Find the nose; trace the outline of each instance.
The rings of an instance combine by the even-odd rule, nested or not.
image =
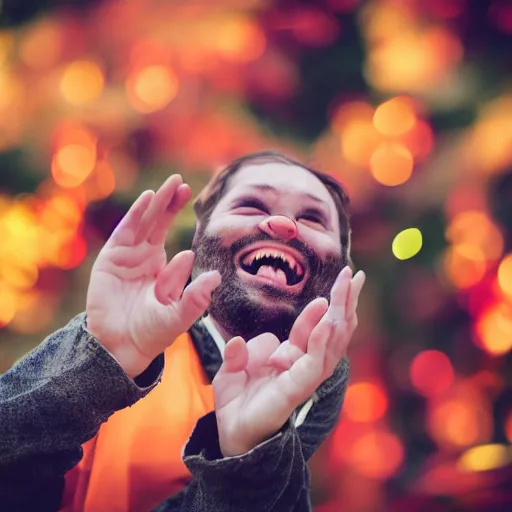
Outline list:
[[[259,229],[272,237],[272,238],[284,240],[289,240],[297,237],[297,224],[291,219],[283,215],[276,215],[267,218],[259,224]]]

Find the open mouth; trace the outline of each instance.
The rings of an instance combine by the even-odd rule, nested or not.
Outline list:
[[[298,285],[303,281],[305,274],[305,266],[301,257],[288,249],[288,248],[270,245],[261,245],[245,251],[238,259],[238,265],[245,273],[255,276],[278,285],[289,287],[294,287]]]

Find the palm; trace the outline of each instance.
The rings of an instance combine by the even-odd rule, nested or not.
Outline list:
[[[347,269],[341,273],[331,293],[331,305],[324,299],[317,299],[309,304],[297,319],[291,331],[289,340],[282,343],[272,334],[266,333],[246,342],[240,338],[232,339],[226,347],[224,362],[213,383],[220,445],[224,455],[236,455],[246,452],[274,434],[283,426],[298,406],[309,398],[323,381],[330,376],[344,355],[357,322],[355,311],[358,297],[364,281],[364,274],[356,275],[351,282],[351,271]]]
[[[285,356],[288,349],[294,349],[289,345],[283,345],[284,351],[279,346],[279,341],[272,334],[266,334],[248,342],[248,364],[244,370],[220,374],[214,383],[215,389],[216,411],[218,421],[223,423],[229,437],[235,436],[240,432],[245,432],[255,445],[264,440],[259,433],[269,428],[269,418],[278,418],[271,425],[272,432],[278,431],[293,411],[296,403],[306,399],[308,390],[304,390],[302,385],[296,380],[301,377],[295,372],[290,371],[293,359]],[[283,357],[284,363],[276,364],[271,358],[271,354],[279,351]]]
[[[168,225],[190,197],[190,189],[181,183],[181,178],[174,176],[167,181],[156,194],[149,192],[142,194],[116,229],[100,253],[93,267],[87,298],[88,327],[103,344],[135,374],[139,373],[181,333],[187,330],[195,319],[202,314],[209,304],[210,293],[219,282],[219,275],[201,275],[196,282],[183,291],[192,269],[194,255],[190,250],[180,253],[168,264],[164,246]]]

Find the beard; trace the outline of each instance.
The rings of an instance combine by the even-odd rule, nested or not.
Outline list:
[[[296,238],[285,244],[299,251],[304,257],[310,271],[302,289],[298,294],[266,285],[259,288],[255,297],[254,291],[239,279],[235,262],[235,255],[244,248],[256,242],[276,242],[264,233],[239,239],[230,247],[223,246],[221,237],[205,235],[204,232],[195,237],[192,249],[196,255],[192,276],[194,280],[201,273],[212,270],[218,270],[222,277],[221,284],[214,291],[208,312],[230,336],[241,336],[247,341],[254,337],[267,332],[273,333],[281,342],[288,339],[292,327],[296,319],[309,302],[318,297],[323,297],[329,300],[331,289],[339,273],[347,263],[342,255],[336,254],[329,255],[323,260],[308,246]]]

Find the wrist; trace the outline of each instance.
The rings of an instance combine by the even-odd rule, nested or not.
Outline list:
[[[137,350],[137,354],[133,354],[134,350],[130,350],[126,347],[123,346],[119,347],[114,343],[110,343],[94,329],[94,325],[92,329],[86,317],[84,324],[84,328],[103,348],[116,362],[123,370],[124,372],[129,378],[134,379],[143,373],[149,366],[153,360],[142,356]]]

